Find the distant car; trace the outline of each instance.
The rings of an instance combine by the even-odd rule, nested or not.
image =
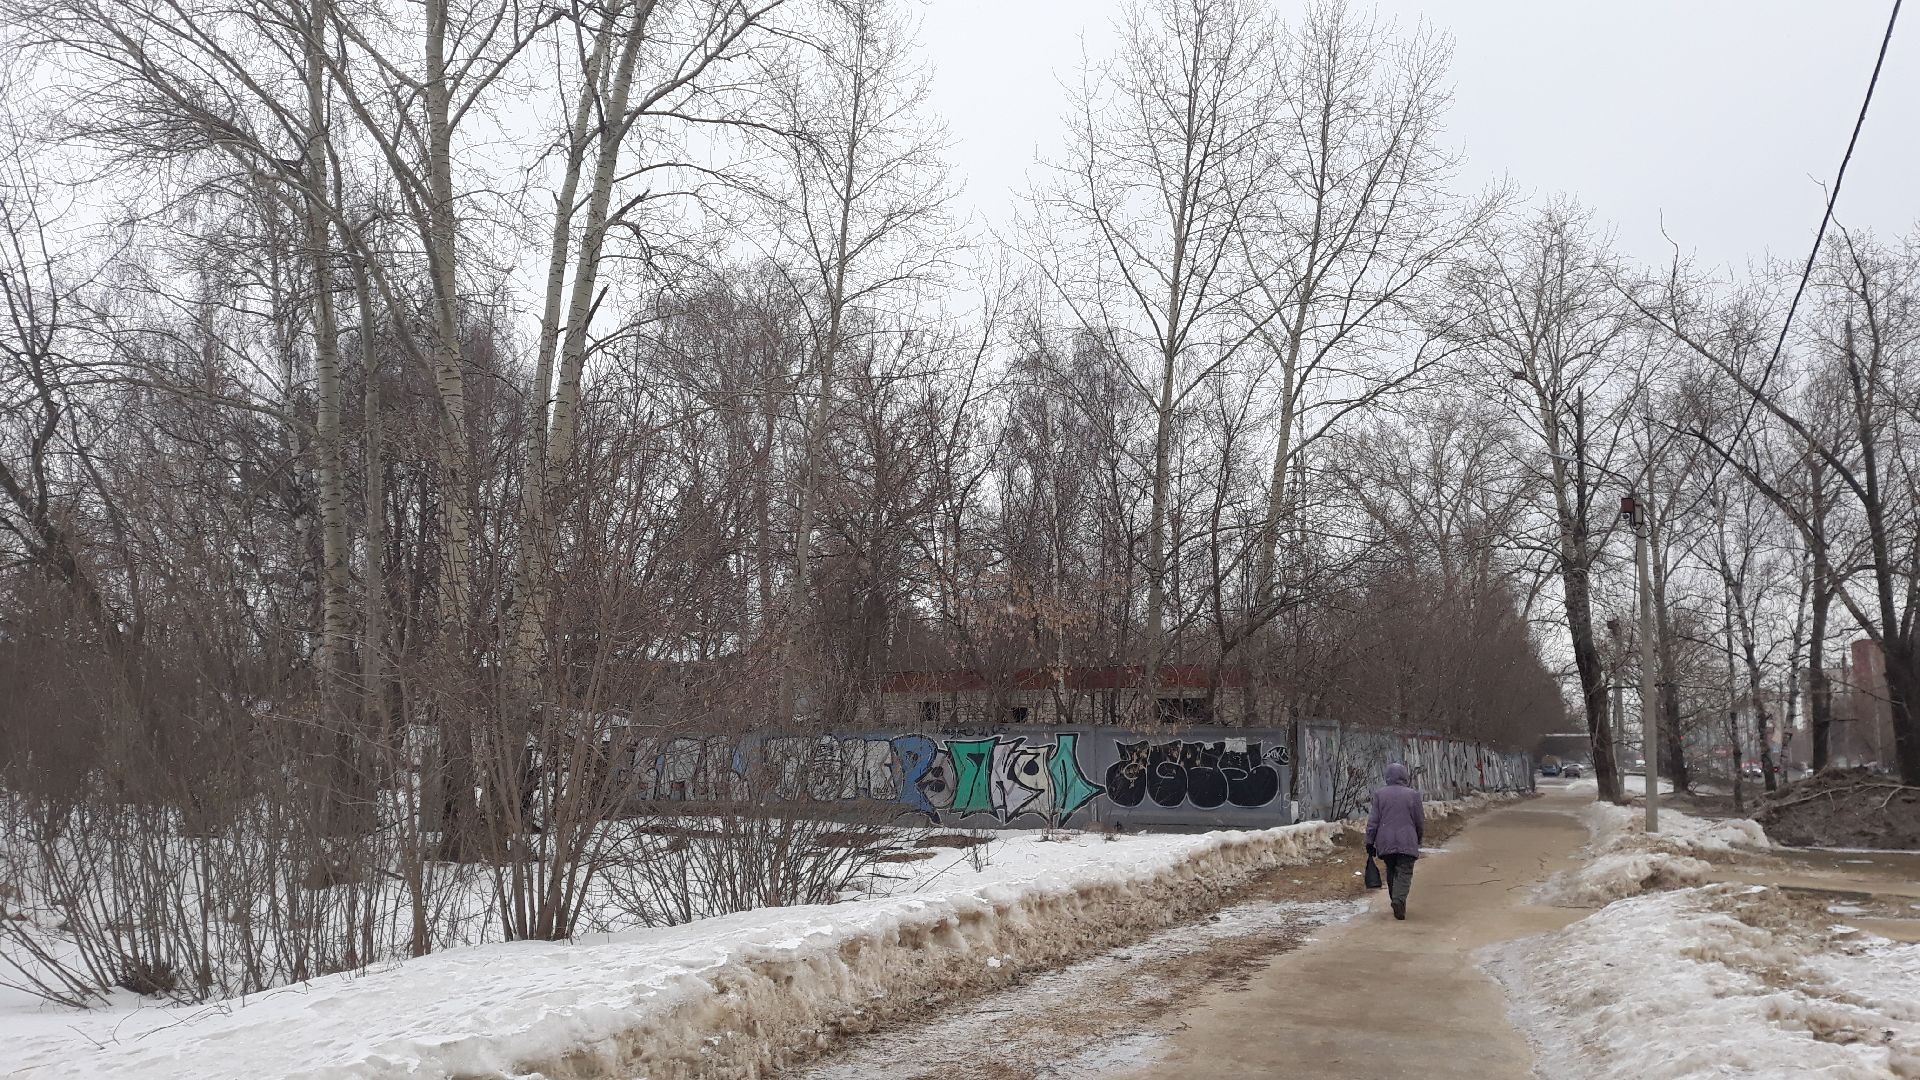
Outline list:
[[[1540,775],[1544,777],[1559,777],[1562,773],[1561,766],[1554,763],[1543,763],[1539,769]]]
[[[1561,767],[1560,775],[1566,778],[1578,778],[1582,776],[1582,766],[1577,763],[1568,763]]]

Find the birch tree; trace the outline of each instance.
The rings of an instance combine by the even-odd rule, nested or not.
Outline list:
[[[1120,24],[1120,48],[1110,61],[1084,66],[1072,97],[1066,149],[1044,167],[1025,228],[1039,269],[1076,331],[1097,340],[1153,417],[1152,450],[1140,467],[1150,498],[1144,541],[1144,698],[1153,699],[1167,648],[1173,455],[1178,417],[1204,382],[1241,361],[1274,314],[1246,317],[1259,285],[1245,258],[1249,237],[1279,176],[1272,141],[1282,137],[1283,104],[1273,16],[1255,0],[1158,0],[1129,9]]]
[[[947,134],[928,108],[928,80],[911,23],[896,0],[837,0],[824,8],[814,47],[793,57],[771,82],[779,167],[764,191],[764,211],[776,243],[772,262],[783,269],[807,324],[804,390],[799,406],[800,444],[792,471],[793,551],[781,631],[785,650],[797,661],[814,605],[815,547],[830,430],[849,401],[845,381],[860,368],[848,355],[859,350],[871,361],[882,353],[908,355],[919,307],[953,250],[945,208],[953,193],[943,155]],[[790,673],[785,678],[778,708],[782,720],[793,716],[798,690]]]
[[[1425,26],[1404,34],[1340,0],[1321,0],[1280,37],[1282,112],[1269,148],[1279,163],[1254,227],[1242,239],[1252,281],[1256,338],[1277,427],[1254,555],[1256,571],[1248,629],[1257,629],[1275,603],[1282,524],[1300,505],[1288,484],[1296,460],[1348,419],[1390,394],[1411,388],[1440,353],[1435,292],[1447,266],[1500,205],[1497,198],[1462,200],[1450,188],[1456,160],[1439,143],[1449,95],[1445,83],[1451,43]]]
[[[512,681],[523,691],[540,657],[554,555],[554,499],[562,493],[576,453],[577,416],[593,338],[592,328],[607,295],[602,264],[620,233],[636,236],[641,251],[675,247],[671,230],[686,219],[658,207],[685,201],[712,169],[689,152],[690,135],[752,123],[743,109],[743,92],[755,78],[755,56],[774,36],[773,18],[788,0],[628,0],[608,6],[580,9],[572,16],[573,47],[561,63],[562,99],[571,98],[567,125],[557,141],[556,178],[532,382],[528,395],[526,457],[521,476],[522,555],[515,582],[515,608],[508,650]]]

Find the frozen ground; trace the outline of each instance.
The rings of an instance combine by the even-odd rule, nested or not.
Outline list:
[[[1037,968],[1056,967],[1217,907],[1222,892],[1266,869],[1322,849],[1339,826],[1314,823],[1264,831],[1130,837],[1011,835],[995,841],[982,867],[966,852],[912,865],[915,874],[877,897],[839,905],[774,909],[566,943],[520,942],[456,949],[365,973],[329,977],[240,1001],[186,1010],[122,1002],[123,1007],[78,1013],[9,1001],[0,1017],[5,1076],[157,1080],[288,1077],[334,1080],[425,1080],[557,1072],[572,1076],[623,1075],[668,1080],[721,1064],[747,1071],[780,1065],[787,1051],[872,1024],[911,1004]]]

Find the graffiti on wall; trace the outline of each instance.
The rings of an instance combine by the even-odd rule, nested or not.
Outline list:
[[[1302,762],[1300,799],[1305,811],[1322,817],[1343,817],[1364,810],[1387,762],[1404,761],[1413,771],[1415,785],[1427,798],[1450,799],[1483,790],[1526,791],[1532,786],[1531,759],[1525,754],[1494,750],[1483,745],[1440,737],[1312,723],[1302,728]]]
[[[805,795],[817,801],[879,800],[900,802],[935,819],[985,814],[1003,823],[1025,814],[1062,822],[1101,794],[1103,789],[1087,778],[1078,761],[1078,734],[1060,733],[1050,743],[1023,736],[995,736],[936,739],[923,735],[767,741],[769,760],[778,760],[789,793],[799,786],[792,777],[805,775]]]
[[[1026,813],[1062,823],[1105,791],[1086,777],[1078,761],[1079,735],[1059,732],[1052,742],[1030,742],[1026,736],[995,736],[947,739],[943,746],[922,735],[903,738],[910,745],[910,803],[938,820],[944,813],[959,817],[988,813],[1004,823]]]
[[[1107,794],[1117,805],[1138,807],[1145,798],[1164,808],[1187,804],[1208,810],[1227,804],[1248,808],[1268,805],[1278,797],[1281,789],[1280,767],[1289,764],[1285,745],[1277,745],[1263,752],[1263,744],[1242,739],[1225,739],[1216,741],[1116,742],[1121,759],[1107,770]]]
[[[1080,764],[1080,734],[1065,732],[1048,739],[1005,735],[936,739],[925,735],[778,737],[759,741],[759,753],[773,794],[780,800],[826,802],[899,802],[936,820],[986,814],[1003,823],[1027,815],[1061,823],[1103,794],[1105,789],[1090,779]],[[639,796],[659,801],[725,801],[744,797],[749,785],[747,756],[725,737],[674,739],[650,756],[637,754]]]
[[[664,801],[729,801],[744,798],[747,792],[745,764],[733,740],[722,735],[703,738],[675,738],[659,746],[649,761],[643,762],[644,754],[635,752],[640,797]]]
[[[1387,761],[1402,760],[1412,767],[1418,788],[1430,798],[1454,798],[1473,790],[1525,790],[1532,780],[1529,758],[1441,737],[1312,724],[1301,727],[1299,791],[1289,792],[1290,757],[1284,731],[1196,734],[1158,740],[1112,729],[1036,730],[937,736],[923,734],[673,738],[633,749],[629,766],[636,798],[659,802],[696,803],[770,799],[781,803],[888,804],[937,822],[1085,824],[1090,820],[1141,820],[1205,824],[1237,812],[1258,814],[1242,821],[1268,821],[1294,797],[1308,815],[1342,817],[1363,809]]]

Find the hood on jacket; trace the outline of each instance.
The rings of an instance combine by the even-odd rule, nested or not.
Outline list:
[[[1390,785],[1400,785],[1404,786],[1409,784],[1410,774],[1408,767],[1404,763],[1394,762],[1387,765],[1385,769],[1385,780]]]

